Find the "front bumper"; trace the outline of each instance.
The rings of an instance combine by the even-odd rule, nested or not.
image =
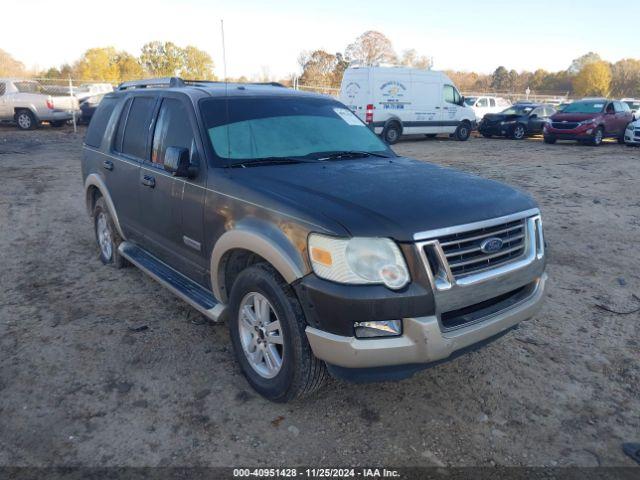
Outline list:
[[[552,137],[561,140],[569,140],[584,141],[593,139],[597,127],[592,125],[580,126],[574,129],[559,129],[547,126],[543,131],[543,134],[548,137]]]
[[[490,125],[480,124],[478,128],[479,133],[484,134],[498,136],[508,136],[511,131],[515,126],[515,123],[502,124],[502,125],[498,124]]]
[[[542,306],[547,275],[543,274],[535,283],[531,295],[525,300],[480,322],[449,332],[443,332],[436,315],[403,319],[403,335],[395,338],[361,339],[337,335],[310,327],[306,329],[307,337],[315,356],[333,365],[348,368],[364,368],[435,362],[447,358],[455,352],[494,336],[533,316]]]
[[[640,129],[638,129],[633,132],[625,129],[625,133],[624,137],[625,143],[633,145],[640,145]]]

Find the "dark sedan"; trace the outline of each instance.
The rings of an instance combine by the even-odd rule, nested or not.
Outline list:
[[[508,108],[501,113],[493,114],[486,114],[478,127],[478,131],[485,137],[489,138],[493,136],[504,136],[518,140],[522,139],[528,135],[542,134],[543,128],[549,117],[557,112],[553,106],[545,104],[523,103],[519,103]]]

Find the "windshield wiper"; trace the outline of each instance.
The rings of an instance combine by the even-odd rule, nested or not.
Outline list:
[[[387,155],[382,154],[373,152],[361,151],[335,151],[327,154],[317,159],[320,161],[335,160],[350,158],[358,158],[367,157],[392,158]]]
[[[230,164],[230,167],[235,168],[245,168],[254,166],[273,165],[284,164],[307,163],[313,162],[316,160],[307,159],[300,157],[287,157],[273,156],[271,157],[265,157],[253,159],[250,159]]]

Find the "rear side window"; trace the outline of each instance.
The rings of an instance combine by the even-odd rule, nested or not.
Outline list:
[[[6,84],[2,82],[0,82],[0,96],[4,95],[6,91]]]
[[[163,164],[165,153],[167,147],[181,147],[191,150],[194,139],[194,135],[189,118],[187,107],[184,103],[176,99],[170,98],[165,98],[162,103],[156,124],[153,141],[151,161],[156,164]]]
[[[487,98],[483,98],[479,99],[476,105],[476,106],[481,107],[487,107],[489,106]]]
[[[490,104],[491,107],[495,107],[496,106],[496,102],[495,99],[491,98],[490,100],[489,98]]]
[[[85,143],[90,146],[97,148],[100,147],[103,136],[116,104],[117,104],[118,100],[117,98],[103,98],[91,119],[85,138]]]
[[[146,158],[146,148],[149,129],[151,122],[156,99],[152,97],[134,97],[133,101],[131,105],[122,137],[122,147],[121,152],[127,155],[141,159]]]

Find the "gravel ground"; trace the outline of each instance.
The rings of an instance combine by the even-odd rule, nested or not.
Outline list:
[[[288,405],[271,404],[253,393],[233,360],[226,326],[206,323],[196,312],[134,268],[115,270],[101,265],[84,205],[80,173],[81,138],[69,128],[20,132],[11,126],[0,130],[0,465],[172,466],[291,465],[533,465],[636,465],[620,451],[622,441],[640,441],[639,313],[620,314],[640,307],[640,194],[640,151],[611,143],[595,148],[569,144],[545,145],[539,138],[520,141],[474,138],[467,142],[418,138],[398,143],[396,152],[508,182],[533,194],[542,206],[549,247],[549,293],[544,309],[534,318],[490,346],[397,383],[355,385],[334,381],[312,399]]]

